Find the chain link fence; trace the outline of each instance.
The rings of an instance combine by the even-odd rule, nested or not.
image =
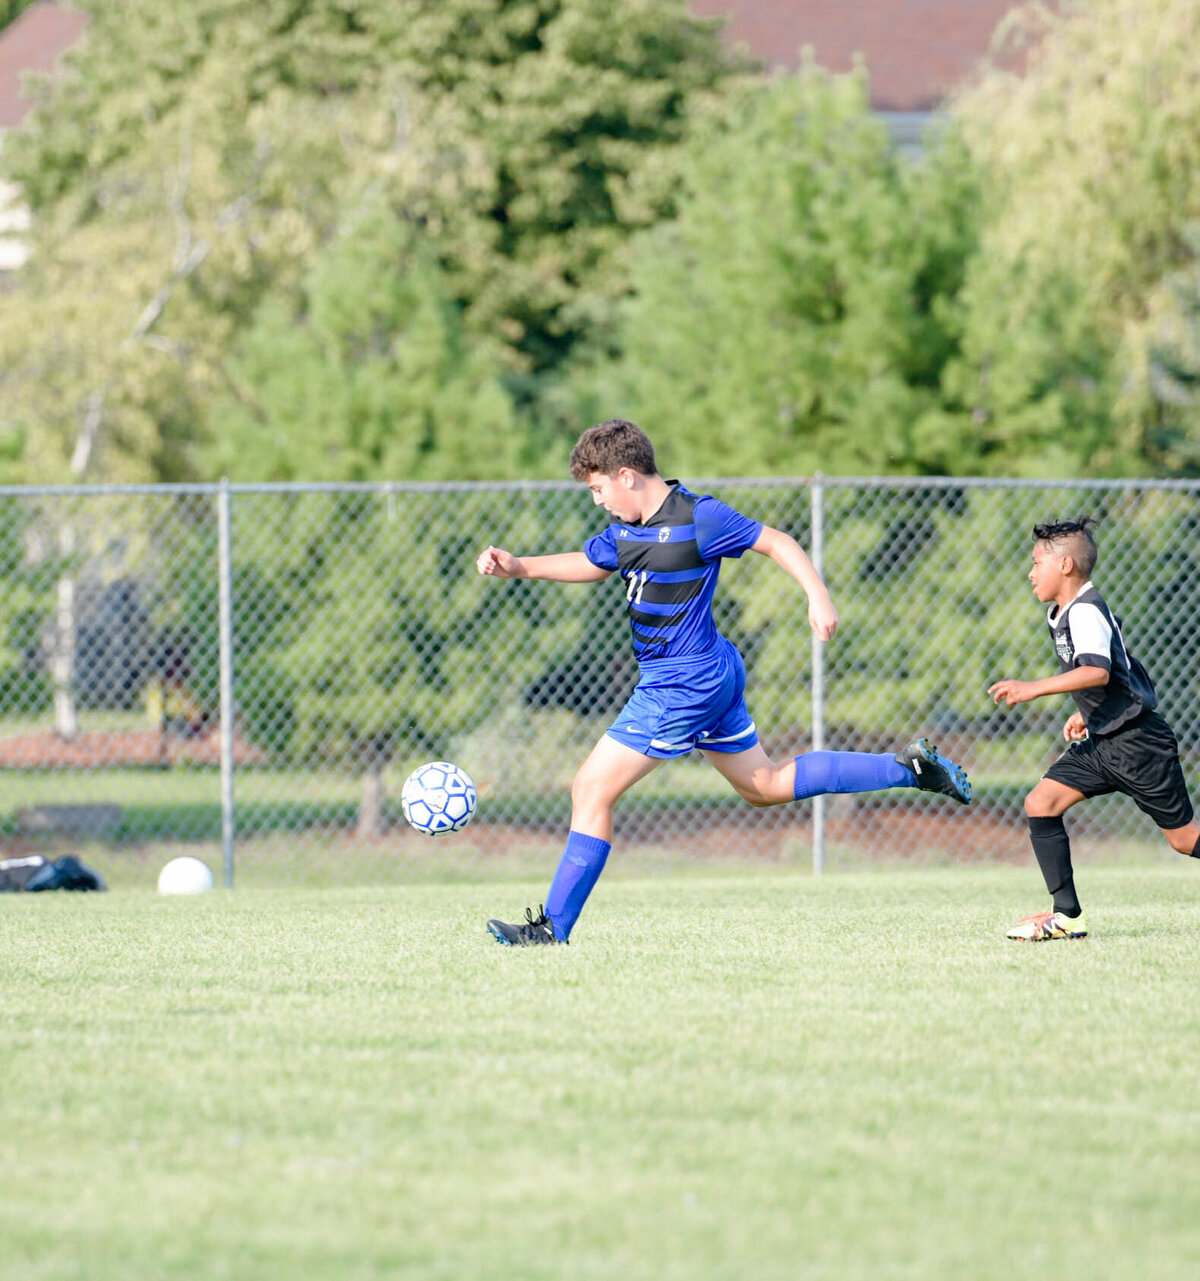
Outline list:
[[[113,879],[177,853],[192,852],[248,883],[377,881],[530,852],[547,872],[568,823],[570,778],[636,682],[619,580],[585,586],[481,579],[472,562],[489,541],[524,554],[578,549],[604,518],[573,484],[8,488],[0,499],[0,821],[6,855],[82,851]],[[790,532],[819,559],[844,623],[830,646],[813,644],[802,592],[764,558],[751,555],[723,567],[717,622],[747,656],[749,702],[767,752],[780,757],[816,747],[886,751],[923,732],[970,770],[977,800],[969,810],[906,789],[756,810],[742,803],[698,754],[663,765],[621,801],[617,848],[662,860],[754,858],[829,867],[1028,858],[1021,799],[1058,751],[1068,698],[997,710],[984,691],[993,680],[1057,671],[1043,613],[1026,580],[1034,521],[1086,512],[1100,517],[1098,583],[1125,624],[1126,642],[1151,671],[1190,772],[1199,751],[1195,592],[1200,572],[1200,486],[1184,483],[1035,483],[830,479],[694,482],[753,517]],[[461,835],[434,840],[409,831],[399,811],[400,782],[418,763],[453,759],[473,776],[481,796],[476,819]],[[1079,809],[1071,822],[1090,850],[1121,857],[1162,843],[1131,803],[1111,797]]]

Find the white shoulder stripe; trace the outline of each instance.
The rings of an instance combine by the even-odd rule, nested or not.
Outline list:
[[[1074,654],[1090,654],[1111,657],[1113,629],[1106,616],[1095,604],[1088,602],[1077,602],[1070,607],[1067,620]]]

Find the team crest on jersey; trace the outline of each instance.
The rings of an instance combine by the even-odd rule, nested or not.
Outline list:
[[[671,531],[669,527],[662,527],[658,533],[658,542],[663,543],[670,540],[671,535]]]
[[[1056,652],[1061,661],[1065,663],[1070,662],[1073,656],[1072,654],[1070,638],[1066,630],[1055,633],[1055,646]]]

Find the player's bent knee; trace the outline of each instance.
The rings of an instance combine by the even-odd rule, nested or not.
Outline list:
[[[1065,811],[1056,801],[1052,794],[1035,787],[1025,798],[1024,805],[1024,811],[1027,817],[1058,817]]]
[[[572,802],[576,807],[592,804],[600,800],[604,791],[597,781],[581,773],[576,776],[572,785],[571,794]]]
[[[609,808],[613,805],[621,789],[613,784],[613,780],[602,774],[581,770],[573,781],[571,794],[573,806],[577,809]]]
[[[1194,828],[1168,830],[1164,831],[1164,835],[1172,849],[1179,853],[1187,855],[1193,854],[1200,835]]]

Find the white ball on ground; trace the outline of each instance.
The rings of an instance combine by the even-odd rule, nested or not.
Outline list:
[[[159,875],[157,889],[162,894],[194,894],[203,893],[212,889],[214,885],[213,874],[205,863],[195,857],[185,856],[171,860],[163,867]]]

